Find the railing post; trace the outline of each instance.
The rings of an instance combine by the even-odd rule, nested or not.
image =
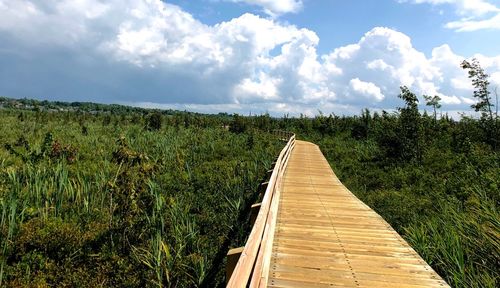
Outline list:
[[[273,166],[273,169],[271,169],[267,171],[266,172],[266,176],[268,180],[271,174],[272,175],[273,170],[274,168]]]
[[[256,203],[251,206],[250,218],[250,222],[251,226],[253,226],[257,217],[259,211],[261,206],[261,203]]]
[[[239,248],[234,248],[229,250],[227,254],[226,261],[226,284],[228,283],[236,266],[239,259],[244,249],[244,247],[237,247]]]
[[[263,199],[261,198],[263,197],[269,183],[268,181],[261,183],[258,190],[259,196],[258,194],[259,199]]]

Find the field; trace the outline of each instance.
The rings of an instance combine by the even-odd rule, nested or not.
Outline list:
[[[498,287],[500,276],[500,166],[498,116],[493,119],[465,117],[459,120],[420,113],[412,101],[407,100],[396,113],[363,111],[360,116],[320,115],[314,118],[273,118],[268,115],[246,117],[225,114],[205,115],[171,111],[161,112],[130,107],[77,104],[73,110],[57,111],[69,107],[63,103],[37,103],[20,108],[8,107],[0,110],[0,237],[0,286],[13,287],[53,286],[66,287],[220,287],[224,285],[224,256],[228,248],[243,245],[248,231],[248,206],[255,202],[257,188],[284,144],[267,131],[275,129],[293,131],[300,138],[318,144],[341,181],[362,200],[387,220],[452,287]]]
[[[254,195],[260,180],[277,154],[282,144],[270,135],[262,132],[232,133],[223,127],[222,117],[191,116],[186,114],[164,116],[155,114],[125,113],[114,115],[107,112],[96,116],[88,113],[0,110],[0,217],[0,286],[13,287],[51,286],[68,287],[128,287],[163,286],[182,287],[199,286],[205,281],[215,281],[216,276],[205,277],[215,268],[223,271],[222,263],[215,263],[216,255],[230,244],[236,245],[244,230],[238,221],[240,212]],[[156,117],[166,124],[154,123]]]

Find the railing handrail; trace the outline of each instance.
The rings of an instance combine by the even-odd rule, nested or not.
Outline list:
[[[247,241],[230,279],[229,280],[227,286],[236,288],[245,287],[250,283],[250,287],[255,287],[267,284],[270,257],[269,257],[272,247],[272,240],[274,236],[274,232],[278,207],[279,196],[282,178],[291,153],[295,145],[295,134],[286,131],[287,135],[291,135],[286,145],[281,151],[274,167],[265,192],[260,209]]]
[[[271,133],[279,137],[282,137],[286,139],[290,139],[291,137],[295,135],[293,132],[288,131],[284,130],[275,129],[271,131]]]

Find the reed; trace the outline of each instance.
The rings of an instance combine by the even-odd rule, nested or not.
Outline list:
[[[160,287],[199,286],[204,280],[221,243],[237,223],[238,212],[246,202],[282,144],[273,140],[265,132],[253,132],[254,143],[251,149],[247,146],[248,135],[231,133],[223,129],[218,121],[199,119],[200,126],[164,125],[159,131],[149,131],[141,124],[133,124],[127,115],[110,115],[110,125],[103,125],[105,115],[52,114],[44,112],[26,112],[21,126],[16,114],[0,110],[0,135],[6,135],[0,141],[0,250],[0,286],[13,287],[39,284],[71,286],[75,284],[92,287],[104,283],[108,286],[137,286],[141,283]],[[11,150],[3,149],[7,143]]]

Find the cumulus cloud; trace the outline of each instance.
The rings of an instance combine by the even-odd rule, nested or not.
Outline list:
[[[269,15],[274,17],[277,16],[288,13],[296,13],[301,9],[303,4],[301,0],[224,0],[227,1],[236,2],[240,2],[258,6],[262,7],[263,11]]]
[[[353,85],[347,85],[343,83],[358,84],[359,89],[359,79],[371,83],[376,86],[371,88],[374,103],[380,102],[385,98],[383,95],[397,94],[401,85],[405,85],[414,89],[419,93],[434,94],[439,90],[435,83],[439,80],[440,72],[439,68],[431,64],[424,54],[413,48],[410,38],[406,35],[388,28],[378,27],[366,33],[357,44],[353,44],[338,48],[328,55],[323,56],[325,63],[342,69],[342,75],[334,75],[329,78],[329,84],[339,88],[345,87],[343,101],[352,102],[360,104],[368,100],[364,98],[359,98],[355,93],[351,93]],[[381,104],[390,105],[396,105],[396,97],[389,97]],[[354,78],[358,81],[351,82]]]
[[[0,37],[5,47],[1,57],[6,63],[18,56],[16,68],[3,66],[3,74],[10,74],[6,69],[24,70],[18,81],[32,83],[21,88],[12,82],[4,85],[2,92],[37,96],[50,91],[50,95],[62,98],[67,96],[63,91],[70,91],[71,96],[81,97],[85,94],[75,82],[92,80],[96,90],[100,89],[109,93],[108,100],[122,99],[129,100],[139,97],[155,102],[237,103],[260,102],[271,99],[285,101],[306,102],[324,95],[331,95],[317,79],[319,65],[316,61],[316,49],[319,39],[313,31],[280,24],[272,20],[249,14],[211,26],[205,25],[177,6],[165,3],[159,0],[145,0],[107,1],[105,5],[96,0],[73,1],[67,0],[53,4],[50,0],[40,1],[15,0],[11,1],[1,1]],[[68,79],[63,83],[41,83],[43,78],[51,77],[63,79],[71,77],[73,73],[63,73],[64,69],[75,70],[75,79]],[[49,75],[40,77],[33,65],[43,66]],[[276,56],[272,56],[271,50],[281,47],[281,52]],[[38,85],[43,85],[47,88],[33,91]],[[38,58],[33,62],[28,58]]]
[[[411,2],[417,4],[426,3],[434,5],[439,5],[446,4],[454,6],[457,14],[462,17],[458,20],[444,24],[446,28],[452,29],[458,32],[468,32],[486,29],[500,29],[500,7],[497,7],[496,5],[484,0],[399,0],[399,2]]]
[[[374,84],[374,83],[361,81],[359,78],[355,78],[350,80],[349,85],[353,92],[361,95],[370,99],[372,99],[378,102],[383,100],[384,96],[381,92],[380,88]]]
[[[365,107],[377,109],[391,109],[401,104],[397,96],[400,85],[406,85],[419,94],[439,95],[443,99],[444,109],[468,109],[472,88],[465,72],[458,67],[463,57],[456,55],[448,45],[435,47],[430,58],[414,48],[408,36],[391,28],[377,27],[367,32],[358,42],[334,49],[326,55],[318,55],[317,48],[320,39],[314,31],[249,14],[212,25],[206,25],[179,7],[159,0],[112,0],[104,2],[97,0],[65,0],[55,3],[50,0],[0,0],[0,94],[17,97],[31,97],[78,101],[116,102],[148,106],[166,107],[211,112],[224,111],[257,113],[267,111],[276,114],[313,114],[318,111],[353,114]],[[492,76],[492,83],[500,82],[500,57],[476,56]]]
[[[486,29],[495,29],[500,30],[500,13],[497,13],[496,15],[490,18],[482,20],[469,19],[467,18],[456,21],[449,22],[444,26],[447,28],[453,29],[459,32],[468,32]]]
[[[463,15],[471,15],[469,14],[478,15],[482,15],[486,14],[490,12],[498,12],[499,8],[492,4],[487,1],[481,0],[399,0],[399,2],[409,2],[413,3],[418,4],[426,3],[434,5],[450,4],[455,6],[457,13]]]

